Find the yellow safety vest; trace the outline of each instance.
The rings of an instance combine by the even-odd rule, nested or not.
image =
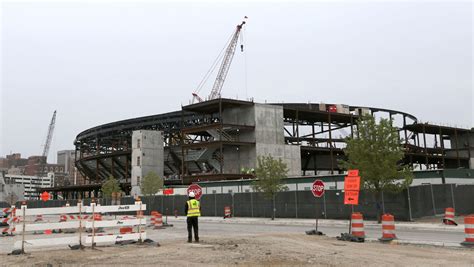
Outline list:
[[[201,215],[200,212],[200,203],[196,199],[192,199],[187,201],[188,208],[187,217],[198,217]]]

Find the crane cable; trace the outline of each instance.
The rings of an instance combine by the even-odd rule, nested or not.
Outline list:
[[[248,90],[247,69],[247,53],[243,50],[244,42],[245,28],[244,28],[241,34],[241,47],[242,51],[244,54],[244,77],[245,95],[246,100],[248,97]]]
[[[197,94],[201,91],[207,81],[212,73],[213,73],[217,66],[219,61],[223,58],[223,53],[226,49],[231,41],[232,37],[235,34],[233,33],[232,33],[229,39],[214,61],[210,68],[199,84],[195,92]]]

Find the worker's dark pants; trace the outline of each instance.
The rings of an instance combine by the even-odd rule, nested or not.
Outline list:
[[[194,229],[194,237],[195,241],[199,241],[198,226],[198,218],[197,216],[195,217],[187,217],[187,223],[188,237],[188,241],[191,241],[192,239],[192,229]]]

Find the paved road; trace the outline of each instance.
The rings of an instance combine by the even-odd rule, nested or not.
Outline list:
[[[224,223],[218,222],[211,222],[203,220],[200,223],[200,231],[203,238],[207,235],[220,236],[256,235],[262,233],[292,233],[303,234],[308,230],[314,229],[314,226],[290,225],[274,225],[262,223],[245,224],[228,222]],[[448,245],[457,245],[464,240],[464,233],[460,232],[413,229],[400,229],[395,232],[400,241],[427,243],[439,242]],[[176,220],[174,218],[169,221],[174,224],[173,229],[157,230],[168,237],[167,230],[175,238],[179,238],[180,234],[186,239],[186,223],[182,220]],[[335,237],[348,232],[348,225],[342,225],[326,226],[328,225],[319,226],[319,230],[328,236]],[[377,239],[381,237],[381,226],[368,226],[364,228],[368,239]],[[154,236],[155,232],[151,235]]]
[[[305,234],[305,231],[313,229],[314,225],[292,225],[287,222],[282,224],[268,224],[269,219],[262,219],[249,223],[236,220],[235,221],[229,220],[223,221],[214,219],[209,221],[204,218],[200,221],[200,230],[201,238],[204,239],[208,236],[227,238],[227,239],[238,236],[250,236],[268,233],[286,233]],[[396,233],[400,241],[412,242],[443,245],[450,246],[458,246],[460,242],[464,241],[464,233],[457,231],[449,231],[421,229],[408,229],[397,229]],[[164,244],[178,240],[186,241],[187,237],[186,223],[184,218],[170,218],[168,222],[175,226],[169,228],[154,230],[147,228],[147,237]],[[339,221],[334,225],[328,225],[327,221],[318,229],[330,237],[334,237],[338,236],[342,233],[348,232],[348,224],[343,224]],[[0,253],[4,254],[12,251],[13,243],[22,238],[18,235],[14,237],[0,237]],[[381,225],[370,225],[365,227],[366,235],[368,239],[377,239],[381,237]],[[66,236],[75,236],[76,234],[55,234],[51,235],[28,235],[26,239],[46,238],[50,238]]]

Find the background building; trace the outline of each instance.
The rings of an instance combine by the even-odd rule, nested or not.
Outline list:
[[[19,175],[5,174],[5,182],[8,184],[15,185],[13,184],[24,186],[24,193],[23,195],[25,200],[39,199],[39,196],[43,189],[52,187],[54,184],[54,173],[48,173],[46,177],[41,177],[25,175]]]
[[[80,185],[85,183],[85,179],[75,166],[76,152],[75,150],[62,150],[57,152],[57,164],[64,167],[64,179],[63,183],[57,182],[58,187],[59,186]]]

